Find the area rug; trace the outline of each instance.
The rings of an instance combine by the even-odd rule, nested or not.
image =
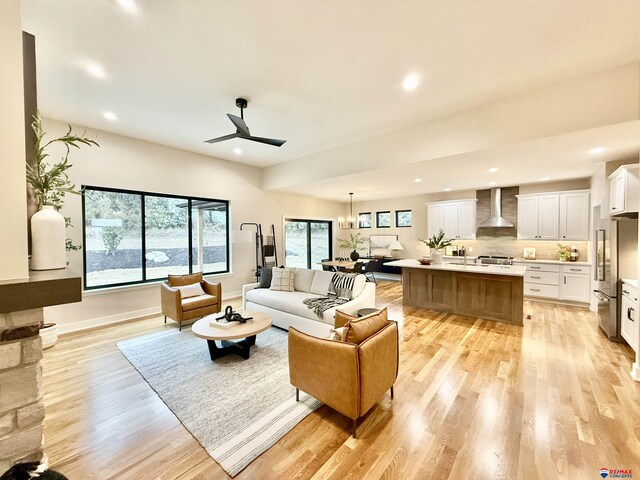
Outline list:
[[[295,402],[295,390],[289,382],[287,351],[287,332],[272,327],[259,335],[247,361],[236,355],[230,355],[212,362],[209,357],[206,341],[195,337],[190,330],[164,332],[117,342],[117,347],[214,460],[230,475],[234,476],[291,430],[302,420],[321,405],[317,400],[301,393],[300,402]]]

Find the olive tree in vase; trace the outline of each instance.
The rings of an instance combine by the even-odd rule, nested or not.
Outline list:
[[[34,165],[26,164],[26,179],[31,188],[31,192],[37,204],[38,210],[31,218],[31,229],[32,253],[30,266],[31,270],[43,270],[62,269],[66,268],[66,251],[68,247],[66,236],[66,219],[58,212],[63,205],[63,200],[66,193],[80,194],[68,177],[67,172],[72,165],[68,161],[71,146],[78,149],[81,145],[98,146],[97,142],[82,135],[75,135],[70,125],[64,136],[50,140],[43,144],[43,140],[45,133],[42,128],[40,115],[35,115],[32,125],[36,138],[35,146],[36,154],[36,161]],[[59,162],[50,165],[46,160],[49,155],[47,150],[50,146],[57,143],[64,145],[65,149],[63,156]]]
[[[420,239],[421,243],[422,242],[431,249],[430,257],[433,264],[442,264],[442,254],[441,250],[452,244],[452,240],[444,240],[445,233],[441,228],[438,233],[433,235],[430,239]]]

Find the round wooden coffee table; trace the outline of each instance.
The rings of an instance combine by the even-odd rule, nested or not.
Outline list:
[[[206,316],[195,322],[192,326],[192,333],[196,336],[207,340],[211,361],[229,354],[236,354],[248,360],[250,354],[250,347],[255,345],[256,335],[268,329],[272,324],[272,319],[268,314],[255,311],[240,311],[243,317],[252,317],[254,318],[243,324],[238,324],[227,328],[211,326],[210,322],[221,316],[222,312]],[[230,341],[236,339],[245,339],[236,342]],[[220,348],[215,341],[221,341]]]

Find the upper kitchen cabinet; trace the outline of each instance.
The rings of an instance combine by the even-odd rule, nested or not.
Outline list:
[[[564,192],[555,192],[536,194],[518,195],[518,239],[529,240],[589,240],[589,214],[590,210],[589,191],[585,190]]]
[[[462,200],[457,200],[427,203],[427,231],[428,237],[438,233],[441,228],[445,233],[445,237],[452,239],[475,239],[476,235],[476,199],[466,199]]]
[[[609,211],[611,216],[637,214],[638,212],[638,197],[639,181],[638,179],[640,168],[638,164],[622,165],[609,176]]]
[[[518,222],[517,226],[518,232],[518,239],[543,240],[557,240],[559,237],[559,194],[555,193],[546,193],[544,194],[518,195]]]
[[[578,191],[574,192],[560,193],[559,204],[560,209],[559,220],[559,226],[560,240],[588,240],[590,231],[589,212],[590,214],[590,193],[587,191]]]

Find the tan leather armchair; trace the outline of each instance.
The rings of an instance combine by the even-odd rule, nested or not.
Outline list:
[[[183,322],[219,312],[222,307],[222,288],[220,283],[215,283],[204,280],[201,272],[197,273],[184,275],[169,275],[167,280],[161,284],[161,305],[165,323],[166,323],[167,317],[178,322],[180,331]],[[174,287],[190,285],[199,282],[206,295],[202,295],[186,298],[182,298],[180,290]]]
[[[375,333],[358,344],[315,337],[308,335],[290,327],[289,332],[289,364],[291,384],[296,388],[296,399],[299,400],[299,389],[344,415],[352,419],[353,437],[357,436],[357,420],[372,408],[388,389],[393,399],[393,386],[397,377],[399,358],[398,327],[395,321],[386,320],[387,324]]]

